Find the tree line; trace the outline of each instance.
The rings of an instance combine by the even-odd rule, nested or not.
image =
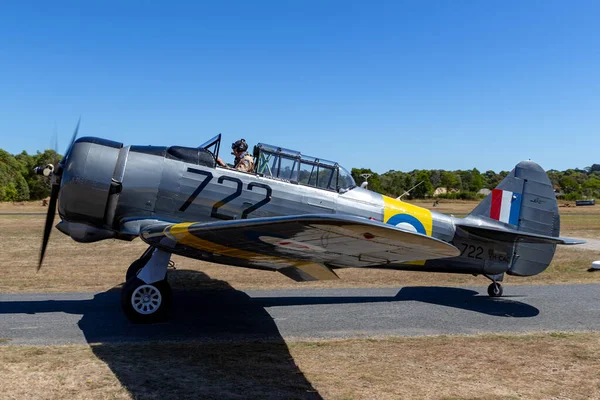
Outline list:
[[[391,170],[382,174],[378,174],[367,168],[353,168],[351,173],[358,185],[365,181],[361,174],[372,174],[368,179],[368,189],[393,197],[397,197],[412,189],[404,198],[424,198],[432,196],[436,188],[446,188],[448,193],[437,196],[441,198],[474,199],[482,197],[476,193],[483,188],[494,189],[508,173],[508,171],[495,172],[490,170],[482,173],[476,169],[448,171],[436,169],[432,170],[415,170],[408,172]],[[33,172],[35,166],[57,163],[62,157],[53,150],[47,150],[31,155],[24,151],[14,156],[0,148],[0,201],[16,201],[39,200],[48,197],[50,193],[50,180]],[[565,171],[549,170],[547,172],[554,187],[560,191],[560,197],[569,200],[587,197],[600,197],[600,163],[581,169],[569,169]]]
[[[24,151],[16,155],[12,155],[4,150],[0,149],[0,201],[17,201],[38,200],[46,198],[50,195],[50,182],[49,178],[34,174],[33,168],[39,165],[46,165],[50,163],[55,164],[60,160],[61,156],[52,150],[47,150],[42,153],[38,151],[35,155],[31,155]]]
[[[363,174],[372,174],[368,179],[368,189],[393,197],[397,197],[410,190],[410,194],[406,194],[402,198],[424,198],[432,196],[437,188],[446,188],[446,193],[437,195],[438,198],[465,199],[477,199],[484,196],[477,193],[482,189],[493,189],[508,175],[509,171],[501,171],[497,173],[491,170],[482,173],[475,168],[471,170],[459,170],[449,171],[436,169],[432,170],[415,170],[408,172],[404,172],[392,170],[382,174],[378,174],[367,168],[353,168],[351,173],[358,185],[365,181]],[[549,177],[560,199],[570,200],[600,197],[600,164],[594,164],[583,169],[568,169],[564,171],[551,170],[547,171]]]

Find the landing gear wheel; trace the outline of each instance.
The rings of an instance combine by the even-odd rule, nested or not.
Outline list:
[[[121,291],[121,305],[124,313],[131,322],[138,323],[152,323],[162,321],[169,317],[172,301],[172,295],[171,288],[166,279],[152,284],[146,284],[135,276],[125,283]]]
[[[491,297],[501,297],[503,293],[503,289],[500,283],[496,282],[492,282],[488,287],[488,295]]]

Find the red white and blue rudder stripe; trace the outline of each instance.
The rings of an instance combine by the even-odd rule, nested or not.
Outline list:
[[[518,226],[522,199],[522,194],[498,189],[492,190],[492,195],[490,211],[490,218],[496,220],[513,225]]]

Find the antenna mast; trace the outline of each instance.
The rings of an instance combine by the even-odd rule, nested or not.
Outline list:
[[[420,182],[411,188],[407,191],[406,191],[395,199],[399,200],[404,196],[410,194],[410,192],[424,182],[425,181],[422,181]]]
[[[368,173],[364,173],[359,175],[363,178],[364,178],[364,182],[361,184],[361,188],[365,188],[366,189],[368,185],[368,178],[372,176],[372,174]]]

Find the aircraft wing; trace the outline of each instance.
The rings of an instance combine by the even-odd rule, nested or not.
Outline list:
[[[274,217],[201,223],[156,224],[142,229],[140,236],[148,244],[176,254],[225,264],[264,269],[275,269],[296,280],[333,279],[338,278],[329,267],[360,267],[379,266],[383,264],[458,256],[460,252],[457,248],[443,241],[424,235],[412,232],[379,222],[348,215],[331,215],[327,214]]]

